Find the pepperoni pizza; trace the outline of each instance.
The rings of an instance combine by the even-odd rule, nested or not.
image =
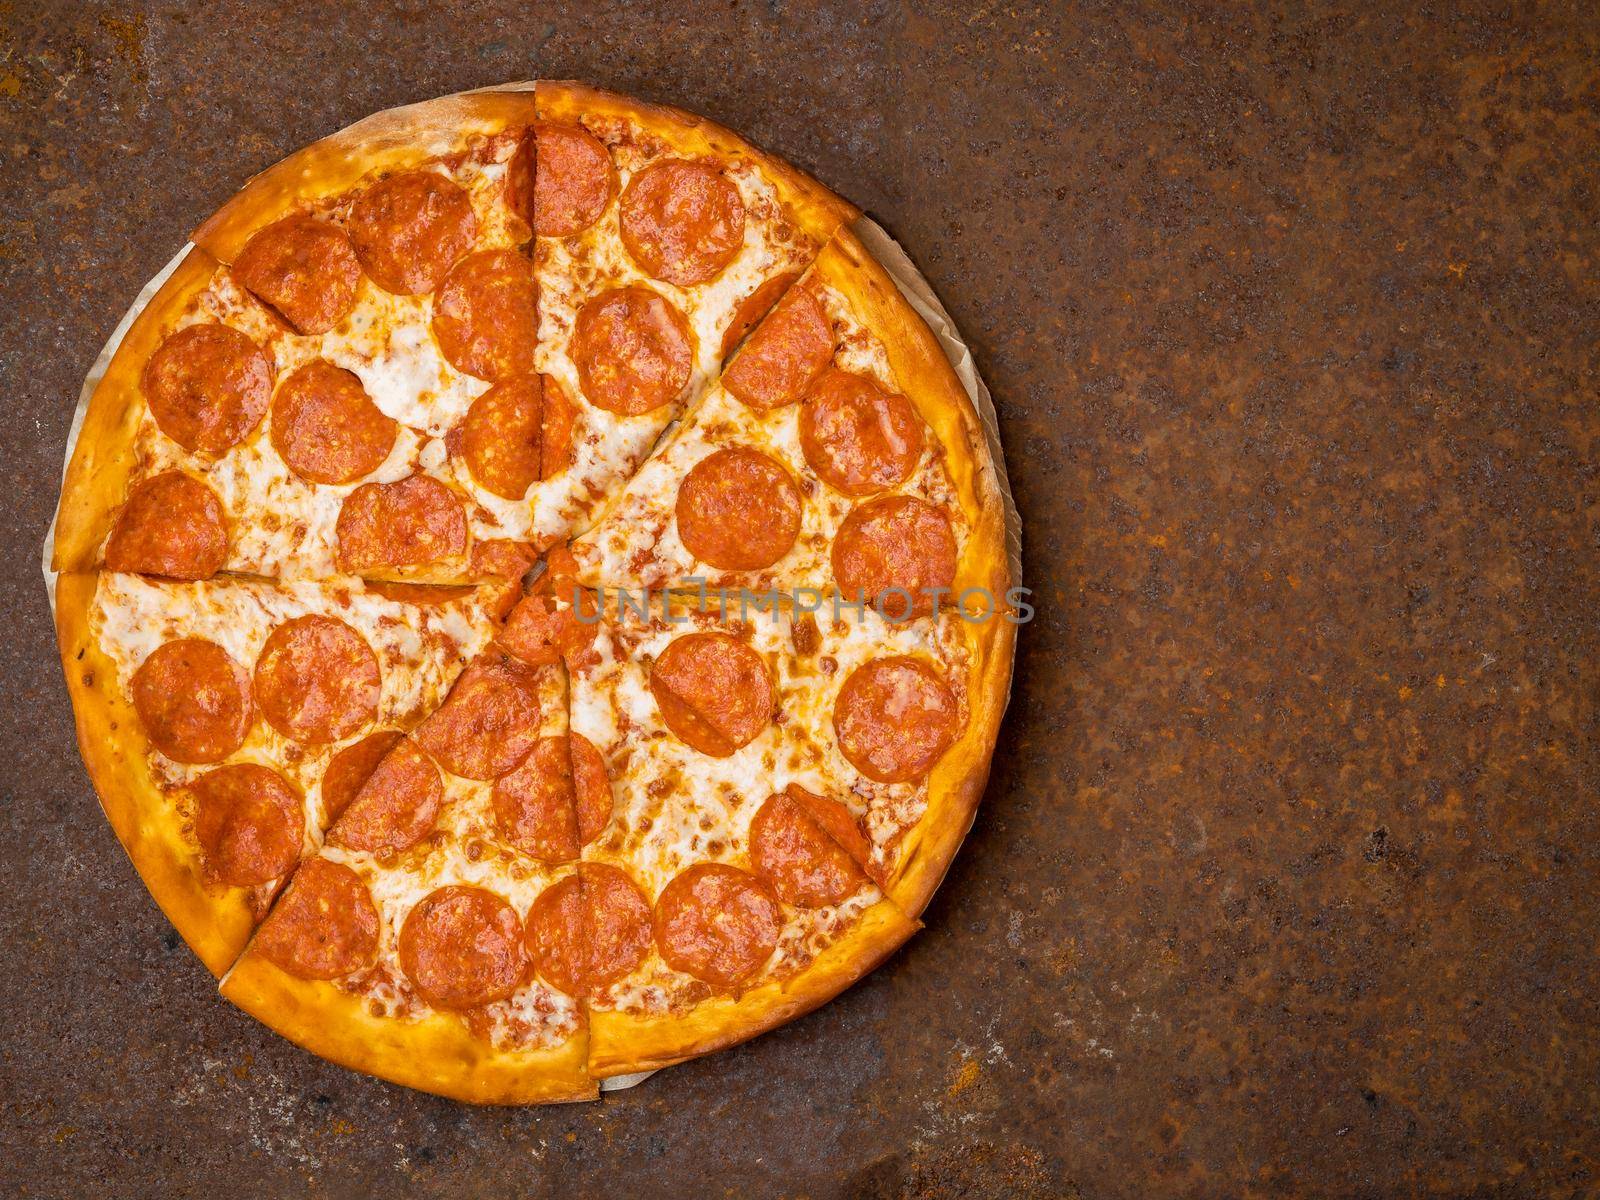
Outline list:
[[[1000,493],[983,429],[937,341],[850,229],[857,211],[790,166],[702,119],[568,83],[466,94],[373,116],[261,173],[204,225],[126,332],[90,399],[63,487],[53,554],[60,642],[83,754],[112,825],[154,896],[233,1002],[317,1054],[398,1082],[479,1103],[589,1099],[604,1078],[658,1067],[738,1042],[828,1000],[908,938],[971,822],[1005,703],[1013,639]]]

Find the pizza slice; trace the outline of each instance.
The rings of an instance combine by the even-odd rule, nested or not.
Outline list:
[[[456,97],[379,115],[303,150],[258,176],[194,234],[195,242],[129,329],[95,392],[66,478],[54,556],[57,570],[95,567],[201,579],[219,569],[275,577],[323,577],[338,572],[440,583],[521,574],[532,560],[534,544],[566,530],[535,519],[541,492],[566,487],[571,412],[543,394],[533,370],[536,298],[520,195],[532,187],[521,152],[535,106],[527,92]]]
[[[275,583],[226,577],[196,582],[156,581],[132,573],[62,574],[56,596],[62,659],[76,714],[79,744],[109,821],[163,911],[213,974],[225,970],[302,856],[317,849],[324,829],[394,740],[438,706],[469,659],[487,645],[494,622],[515,597],[514,584],[452,589],[361,583],[353,579]]]
[[[798,613],[785,606],[724,612],[681,596],[653,597],[647,608],[565,588],[558,579],[546,594],[529,595],[511,615],[501,643],[535,661],[557,654],[569,665],[572,742],[593,746],[613,785],[614,815],[584,847],[577,879],[545,922],[570,931],[570,952],[553,966],[587,995],[591,1069],[601,1077],[659,1066],[740,1041],[820,1004],[868,971],[913,932],[920,913],[971,820],[987,771],[987,745],[998,716],[982,698],[996,635],[974,633],[955,615],[895,626],[871,612]]]
[[[533,970],[540,944],[534,912],[576,878],[579,824],[567,723],[564,671],[558,664],[531,669],[491,648],[472,663],[441,708],[393,747],[330,829],[320,855],[303,866],[220,987],[226,997],[280,1033],[324,1057],[403,1084],[478,1103],[522,1103],[590,1099],[598,1092],[587,1070],[587,1023],[579,992]],[[609,820],[609,793],[604,775],[584,774],[585,820]]]
[[[626,479],[672,420],[696,397],[741,337],[812,260],[836,229],[856,216],[856,210],[810,178],[700,117],[567,83],[542,81],[537,85],[536,170],[529,219],[536,232],[534,262],[539,295],[538,367],[547,389],[566,398],[574,408],[573,472],[598,483],[587,498],[592,512],[613,490],[606,485]]]
[[[587,585],[807,590],[867,599],[892,617],[924,613],[970,589],[993,610],[1004,603],[1007,577],[1001,500],[979,422],[964,389],[929,329],[854,235],[841,229],[809,270],[752,332],[722,374],[589,530],[571,545],[578,578]]]

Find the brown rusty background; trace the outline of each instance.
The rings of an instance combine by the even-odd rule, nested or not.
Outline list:
[[[1551,1195],[1600,1189],[1597,915],[1600,641],[1597,361],[1600,357],[1600,15],[1593,4],[1493,7],[1161,4],[570,4],[35,5],[0,3],[0,426],[6,470],[0,866],[0,1193],[28,1195],[972,1196]],[[138,287],[249,173],[374,109],[538,74],[577,77],[707,113],[809,168],[881,219],[917,259],[971,341],[1000,412],[1040,616],[1021,640],[1014,700],[984,809],[919,938],[867,982],[807,1020],[594,1105],[542,1111],[474,1111],[324,1065],[228,1008],[147,897],[99,814],[77,757],[36,564],[79,380]]]

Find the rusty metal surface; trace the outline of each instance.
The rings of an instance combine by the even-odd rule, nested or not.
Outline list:
[[[1209,4],[568,6],[516,3],[209,6],[13,3],[0,5],[0,376],[5,453],[4,838],[0,843],[0,1193],[19,1195],[1005,1196],[1554,1195],[1600,1189],[1596,941],[1600,676],[1597,361],[1600,356],[1600,15],[1578,2],[1511,19],[1500,6],[1283,6],[1293,14]],[[791,1027],[590,1106],[538,1111],[474,1111],[350,1074],[304,1054],[227,1007],[146,896],[97,810],[76,754],[34,557],[52,505],[76,385],[136,289],[250,172],[375,108],[536,74],[573,76],[708,113],[808,167],[880,218],[919,262],[971,341],[1001,415],[1040,616],[1021,640],[1016,693],[984,809],[919,938],[861,987]]]

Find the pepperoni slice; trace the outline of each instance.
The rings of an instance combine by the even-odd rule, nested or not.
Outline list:
[[[954,741],[958,731],[959,715],[956,698],[945,680],[923,661],[909,657],[889,657],[872,661],[855,670],[840,688],[834,707],[833,723],[838,743],[845,758],[867,777],[885,783],[908,782],[923,778]]]
[[[538,559],[538,554],[532,543],[503,538],[474,541],[469,564],[469,574],[476,578],[515,579],[525,575]]]
[[[682,313],[657,293],[645,287],[628,286],[601,293],[588,300],[577,314],[571,351],[583,393],[596,406],[619,415],[638,416],[676,400],[691,378],[694,352],[690,331]]]
[[[460,260],[449,272],[435,298],[432,327],[444,355],[451,364],[470,375],[492,381],[533,370],[536,323],[536,289],[532,268],[527,258],[513,249],[475,252]]]
[[[240,283],[284,317],[300,334],[322,334],[338,325],[353,307],[362,270],[349,237],[335,226],[306,215],[286,217],[255,232],[237,257],[231,270]]]
[[[802,513],[801,493],[785,468],[771,457],[746,447],[719,449],[694,465],[679,487],[675,509],[678,532],[685,548],[697,559],[721,570],[757,570],[773,565],[791,549],[800,530]]]
[[[579,568],[569,543],[562,542],[551,547],[545,557],[545,570],[536,583],[540,588],[553,594],[560,588],[576,588]]]
[[[745,208],[737,187],[721,171],[708,163],[673,159],[659,161],[634,174],[622,194],[619,215],[620,235],[631,257],[649,275],[679,286],[689,286],[713,279],[738,255],[745,238]]]
[[[274,449],[296,475],[315,484],[340,484],[354,481],[374,471],[386,460],[394,444],[398,426],[376,406],[355,374],[318,358],[295,370],[282,382],[273,401],[269,432]]]
[[[134,705],[152,745],[167,757],[182,763],[213,763],[227,757],[241,746],[253,721],[249,675],[216,643],[196,637],[166,642],[147,657],[133,675],[130,686]]]
[[[425,475],[413,475],[393,483],[364,483],[345,498],[336,525],[339,567],[347,571],[426,564],[465,553],[468,536],[466,514],[461,500],[445,484]]]
[[[784,794],[800,806],[816,825],[847,853],[851,860],[876,882],[881,883],[878,869],[873,862],[873,849],[860,824],[845,805],[836,800],[818,795],[792,782],[786,788]]]
[[[397,943],[401,969],[425,1001],[436,1008],[455,1010],[473,1008],[508,998],[526,978],[528,967],[522,924],[511,905],[493,892],[476,886],[450,885],[435,890],[417,904],[405,918]]]
[[[585,930],[589,949],[586,964],[586,981],[591,992],[615,982],[634,971],[648,954],[652,939],[652,914],[648,899],[631,877],[620,868],[598,863],[584,863],[579,866],[586,920]]]
[[[724,864],[702,863],[689,868],[670,881],[657,899],[654,916],[655,938],[668,965],[718,987],[731,988],[751,978],[775,950],[783,922],[777,898],[766,884],[749,873]]]
[[[413,735],[423,748],[450,772],[464,778],[488,781],[506,774],[526,757],[538,739],[540,704],[537,694],[538,672],[513,659],[491,653],[474,660],[460,676],[443,705],[418,727]]]
[[[300,978],[330,980],[346,976],[373,964],[379,944],[379,915],[365,884],[351,867],[318,857],[305,862],[257,932],[253,945],[254,950],[286,972]]]
[[[541,439],[541,389],[538,377],[508,379],[491,387],[472,403],[461,425],[461,452],[474,479],[487,490],[505,499],[520,500],[540,477]]]
[[[605,766],[596,748],[580,734],[541,738],[519,766],[496,782],[492,794],[492,806],[501,835],[519,851],[548,863],[562,863],[576,858],[582,846],[594,840],[611,820],[613,797]]]
[[[505,651],[529,666],[548,666],[565,660],[570,667],[584,660],[598,630],[598,601],[593,593],[575,589],[574,593],[585,614],[585,620],[580,620],[569,606],[560,603],[556,596],[543,591],[533,593],[523,598],[510,613],[496,640]]]
[[[424,294],[435,290],[458,259],[470,249],[477,235],[477,221],[469,194],[452,181],[434,172],[410,171],[394,174],[367,188],[353,204],[348,229],[361,264],[376,283],[393,294]]]
[[[924,449],[921,421],[904,395],[887,392],[869,378],[830,367],[812,385],[800,413],[799,430],[804,458],[824,481],[848,496],[864,496],[899,484],[911,475]]]
[[[533,208],[537,174],[536,151],[536,139],[533,126],[521,130],[517,147],[508,163],[505,184],[505,195],[507,206],[531,228],[533,222]]]
[[[590,664],[595,657],[594,645],[600,631],[600,599],[596,593],[577,586],[568,578],[555,578],[555,558],[560,550],[553,550],[546,558],[547,571],[534,582],[534,591],[515,606],[497,640],[506,652],[534,667],[549,666],[555,662],[565,662],[570,670]]]
[[[110,571],[143,573],[187,580],[206,579],[222,568],[227,558],[229,540],[226,516],[220,501],[209,486],[180,471],[172,469],[135,484],[115,521],[105,549],[105,566]]]
[[[521,853],[550,864],[566,863],[577,857],[580,847],[569,756],[563,738],[541,738],[520,765],[495,783],[491,798],[496,826],[501,836]]]
[[[535,128],[537,167],[534,180],[532,224],[538,235],[564,237],[580,233],[599,219],[617,192],[617,175],[607,147],[581,126],[541,122]]]
[[[344,621],[314,613],[289,620],[273,630],[262,647],[255,664],[255,698],[265,718],[276,730],[301,743],[316,745],[342,740],[376,718],[382,681],[376,657],[366,640]]]
[[[885,597],[878,606],[888,617],[932,612],[934,602],[933,591],[952,587],[958,550],[946,512],[920,499],[901,495],[888,495],[857,505],[841,524],[831,549],[835,582],[845,596],[870,599],[882,596],[889,588],[908,592],[909,598]]]
[[[727,360],[748,332],[759,322],[794,283],[799,277],[798,272],[783,272],[766,280],[740,302],[724,335],[720,350],[720,360]]]
[[[760,654],[726,633],[705,632],[685,635],[671,642],[655,661],[651,669],[650,686],[662,718],[672,732],[691,747],[713,757],[727,757],[757,737],[772,719],[775,699],[771,674]]]
[[[540,479],[550,479],[570,465],[573,457],[573,435],[576,412],[571,399],[566,390],[553,376],[541,376],[542,399],[540,441]]]
[[[561,640],[566,618],[553,596],[535,593],[525,596],[512,610],[496,638],[497,643],[508,653],[530,666],[538,667],[554,665],[562,660]]]
[[[399,730],[384,730],[373,733],[341,750],[329,762],[322,775],[321,792],[324,825],[330,824],[341,816],[384,758],[403,736]]]
[[[559,990],[574,996],[591,995],[635,970],[648,953],[652,937],[651,909],[647,898],[627,873],[615,867],[597,863],[581,863],[578,870],[545,890],[531,907],[526,924],[528,949],[538,973]]]
[[[408,738],[403,738],[382,759],[327,834],[327,842],[386,858],[416,844],[431,831],[444,801],[443,785],[437,766]]]
[[[194,804],[194,831],[209,867],[221,882],[239,886],[253,886],[278,878],[291,869],[299,858],[304,835],[303,801],[297,790],[271,769],[251,762],[218,767],[195,780],[188,789]]]
[[[595,665],[600,661],[599,649],[602,617],[600,597],[597,592],[570,585],[571,602],[562,632],[561,647],[563,662],[570,671],[580,671]]]
[[[583,735],[573,732],[567,738],[580,845],[586,845],[595,840],[610,822],[613,811],[613,793],[605,763],[597,748]]]
[[[834,331],[822,309],[809,290],[801,286],[788,291],[722,375],[723,387],[748,406],[761,412],[798,401],[833,358]]]
[[[272,359],[244,333],[214,322],[202,322],[182,328],[167,338],[146,363],[142,378],[143,391],[156,425],[168,437],[188,451],[218,455],[239,442],[258,425],[269,405],[275,373]]]
[[[531,905],[525,921],[526,947],[534,969],[541,978],[561,992],[574,997],[585,996],[586,955],[588,942],[580,876],[576,871],[546,888]]]
[[[800,907],[815,908],[836,904],[850,896],[869,881],[857,861],[812,817],[809,807],[788,792],[771,796],[757,812],[750,825],[750,853],[754,872],[768,883],[783,901]],[[806,793],[818,806],[836,803]]]

